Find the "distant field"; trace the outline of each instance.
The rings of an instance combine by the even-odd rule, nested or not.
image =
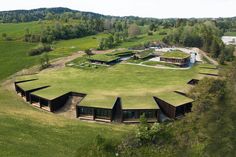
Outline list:
[[[21,42],[15,41],[10,42],[0,41],[0,81],[5,78],[11,75],[24,68],[27,68],[33,65],[38,64],[39,64],[39,59],[36,55],[36,57],[31,57],[27,55],[27,52],[36,45],[34,44]]]
[[[1,33],[6,33],[7,35],[8,36],[15,39],[19,39],[23,37],[25,33],[27,28],[31,31],[29,32],[35,33],[39,33],[41,28],[44,26],[49,25],[49,23],[45,22],[40,23],[38,22],[29,22],[25,23],[0,23],[0,33],[3,34]],[[0,37],[1,39],[2,37],[2,36]]]
[[[236,36],[236,32],[227,32],[223,35],[228,36]]]
[[[26,31],[26,29],[29,29],[30,32],[34,34],[37,34],[41,32],[41,29],[51,25],[53,25],[57,22],[53,21],[36,21],[34,22],[16,23],[0,23],[0,39],[2,39],[2,33],[6,33],[7,35],[8,36],[14,39],[22,39]],[[80,21],[70,21],[70,23],[77,23]]]
[[[165,36],[161,35],[157,34],[159,33],[154,33],[153,35],[149,36],[146,34],[141,35],[136,38],[130,39],[129,41],[121,43],[118,47],[123,48],[128,48],[134,46],[141,45],[139,44],[144,44],[145,42],[152,41],[156,41],[160,40],[159,41]]]
[[[66,40],[59,41],[57,42],[53,45],[54,49],[53,53],[51,53],[52,56],[56,55],[63,56],[71,54],[72,52],[76,52],[82,50],[93,48],[95,49],[98,47],[100,39],[103,38],[109,36],[106,34],[98,34],[96,35],[90,36],[76,39]]]

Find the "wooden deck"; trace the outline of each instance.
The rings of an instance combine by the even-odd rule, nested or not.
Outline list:
[[[100,122],[111,123],[111,120],[106,119],[96,118],[95,121]]]

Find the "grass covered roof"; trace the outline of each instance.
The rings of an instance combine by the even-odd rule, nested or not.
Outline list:
[[[119,57],[111,55],[101,54],[98,54],[88,57],[89,60],[99,61],[106,62],[111,62],[116,60],[120,58]]]
[[[188,54],[179,50],[175,50],[175,51],[166,52],[162,54],[162,57],[167,58],[183,59],[190,57],[190,54]]]
[[[94,95],[90,94],[88,95],[80,102],[79,106],[93,107],[98,108],[103,108],[112,109],[117,99],[117,97],[113,96],[98,95]]]
[[[107,54],[105,55],[113,56],[111,55],[115,56],[120,57],[128,55],[131,55],[135,53],[132,51],[127,50],[125,51],[115,51]]]
[[[212,64],[200,64],[199,67],[205,69],[217,69],[217,66]]]
[[[143,59],[149,57],[151,55],[153,55],[154,49],[149,49],[151,50],[147,50],[135,53],[137,54],[135,55],[141,59]]]
[[[158,105],[157,104],[152,96],[123,96],[122,98],[121,96],[122,105],[122,109],[159,109]]]
[[[218,75],[219,73],[220,72],[216,69],[211,69],[203,68],[199,70],[200,75],[201,74],[212,75]]]
[[[161,93],[156,96],[158,98],[176,107],[189,103],[193,102],[194,100],[185,96],[181,95],[182,94],[178,94],[175,92],[169,92],[167,93]]]

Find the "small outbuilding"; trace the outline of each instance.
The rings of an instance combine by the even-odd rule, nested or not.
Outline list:
[[[177,50],[176,51],[172,51],[163,53],[160,57],[160,61],[173,64],[183,67],[188,66],[190,63],[190,56],[191,58],[190,54],[188,54],[184,52]]]
[[[175,92],[171,92],[169,93],[164,93],[158,94],[155,98],[156,102],[157,102],[161,110],[164,114],[170,118],[177,118],[181,116],[185,115],[185,113],[191,112],[192,104],[194,100],[183,95],[179,94]]]

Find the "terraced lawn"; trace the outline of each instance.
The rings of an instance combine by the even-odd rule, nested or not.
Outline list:
[[[136,65],[119,64],[109,68],[99,69],[94,69],[86,70],[66,67],[66,68],[60,70],[41,73],[35,76],[39,78],[39,80],[20,84],[23,89],[28,89],[34,86],[40,86],[51,85],[51,87],[41,90],[34,92],[33,94],[49,99],[55,98],[65,93],[72,91],[81,93],[85,93],[89,95],[93,95],[93,101],[96,102],[96,95],[99,102],[99,98],[104,97],[123,97],[127,103],[125,104],[126,108],[132,107],[136,108],[141,106],[137,104],[142,104],[142,102],[146,102],[147,107],[153,108],[152,96],[154,96],[158,93],[166,91],[172,91],[183,88],[189,80],[197,76],[200,67],[196,66],[191,69],[187,70],[164,70],[160,69],[143,67]],[[144,100],[150,99],[150,101],[146,101]],[[105,106],[109,104],[104,104]]]

